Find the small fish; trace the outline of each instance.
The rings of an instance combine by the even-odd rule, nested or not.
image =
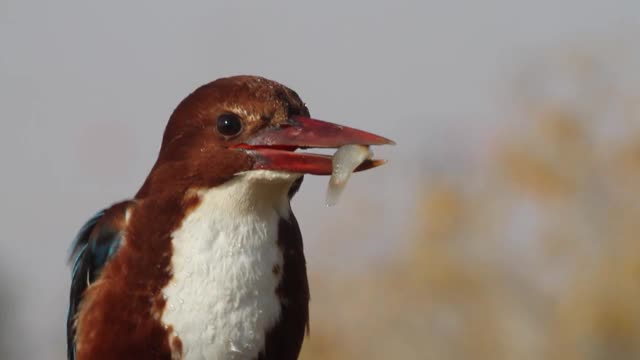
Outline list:
[[[332,164],[333,168],[327,191],[326,202],[327,206],[331,206],[336,205],[342,192],[355,169],[366,160],[370,159],[374,156],[369,147],[365,145],[352,144],[342,146],[337,150],[332,159]]]

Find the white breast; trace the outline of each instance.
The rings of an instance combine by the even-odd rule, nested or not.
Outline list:
[[[182,343],[183,359],[255,359],[264,345],[266,332],[275,324],[280,315],[280,303],[275,291],[280,279],[273,271],[274,266],[282,267],[282,256],[277,244],[278,224],[281,217],[289,218],[289,200],[287,194],[290,186],[299,175],[266,171],[252,171],[240,175],[221,186],[200,191],[201,200],[198,207],[185,218],[180,228],[173,233],[172,279],[163,292],[167,302],[161,321],[167,326],[171,326]]]

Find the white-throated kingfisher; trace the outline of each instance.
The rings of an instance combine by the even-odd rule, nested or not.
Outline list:
[[[295,151],[308,148],[335,148],[348,144],[379,145],[393,143],[388,139],[348,127],[312,119],[305,105],[294,91],[278,83],[256,76],[236,76],[216,80],[197,89],[179,104],[169,119],[157,160],[141,188],[132,199],[118,203],[98,213],[83,226],[74,242],[71,259],[73,268],[67,329],[68,358],[80,360],[210,359],[283,360],[297,359],[308,324],[309,291],[300,229],[290,207],[290,200],[300,186],[304,174],[329,175],[332,171],[331,156]],[[380,165],[382,161],[366,160],[355,170],[364,170]]]

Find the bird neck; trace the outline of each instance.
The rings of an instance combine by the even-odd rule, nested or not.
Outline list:
[[[292,173],[264,170],[255,170],[241,173],[236,175],[236,177],[217,187],[211,192],[220,206],[226,210],[230,215],[241,216],[261,214],[267,211],[275,210],[282,218],[288,219],[290,210],[289,199],[289,191],[293,184],[301,175]]]

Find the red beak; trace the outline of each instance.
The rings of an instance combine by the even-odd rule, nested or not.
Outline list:
[[[253,169],[275,170],[307,174],[328,175],[332,174],[332,156],[327,155],[293,152],[299,148],[337,148],[344,145],[354,144],[367,145],[375,145],[396,144],[392,141],[377,135],[360,130],[340,125],[314,119],[298,116],[294,116],[286,122],[275,127],[266,128],[244,143],[235,147],[242,148],[255,159]],[[371,159],[362,163],[355,171],[362,171],[382,165],[386,161]]]

